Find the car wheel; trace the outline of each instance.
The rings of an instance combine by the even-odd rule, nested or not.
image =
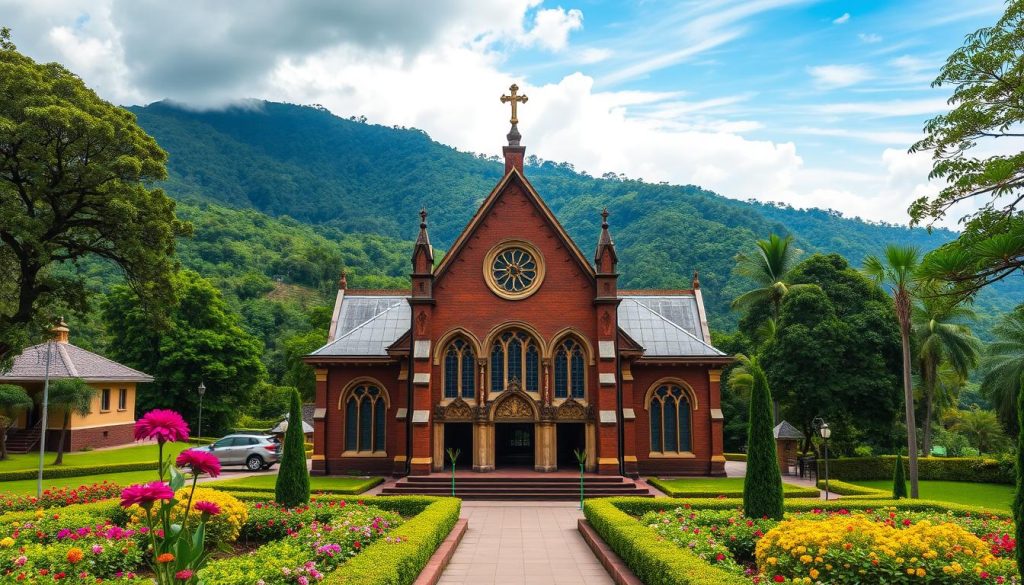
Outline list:
[[[248,457],[246,461],[246,466],[248,470],[253,471],[260,471],[264,464],[263,459],[257,455],[253,455]]]

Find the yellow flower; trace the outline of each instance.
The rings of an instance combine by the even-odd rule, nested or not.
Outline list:
[[[810,577],[813,579],[817,579],[819,575],[820,574],[818,570],[814,568],[812,568],[809,572]]]
[[[6,548],[10,548],[14,545],[15,541],[14,539],[8,536],[0,540],[0,547]]]
[[[926,569],[920,567],[916,569],[916,575],[919,577],[924,577],[926,574]]]

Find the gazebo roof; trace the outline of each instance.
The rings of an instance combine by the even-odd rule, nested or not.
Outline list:
[[[784,420],[775,427],[773,432],[775,439],[790,440],[802,440],[805,438],[802,432],[791,424]]]

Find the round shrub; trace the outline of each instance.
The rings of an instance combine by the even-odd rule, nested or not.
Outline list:
[[[218,515],[210,517],[206,527],[206,543],[231,543],[237,540],[242,526],[248,518],[248,507],[241,501],[228,493],[211,488],[197,487],[192,499],[193,508],[189,514],[189,524],[193,526],[197,525],[201,517],[202,513],[194,509],[194,504],[199,501],[209,501],[218,505],[221,511]],[[188,497],[192,487],[185,487],[175,492],[175,497],[178,501],[172,516],[173,522],[181,522],[188,504]],[[133,523],[144,524],[145,512],[138,506],[132,506],[130,510]]]

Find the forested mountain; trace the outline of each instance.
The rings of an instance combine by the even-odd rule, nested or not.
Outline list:
[[[184,264],[227,279],[252,271],[290,283],[316,287],[334,279],[339,263],[347,263],[355,283],[403,282],[407,270],[402,253],[416,234],[419,208],[428,208],[432,241],[442,250],[449,245],[502,174],[499,157],[464,153],[433,141],[421,130],[386,127],[338,117],[319,107],[260,102],[221,111],[196,112],[160,102],[133,109],[142,125],[170,153],[167,191],[178,200],[215,202],[228,207],[253,209],[226,221],[224,207],[188,204],[181,214],[196,224],[195,240],[181,245]],[[699,268],[713,327],[729,329],[736,321],[727,304],[746,286],[731,274],[735,254],[771,232],[792,233],[805,252],[839,252],[855,265],[888,242],[914,243],[928,250],[954,237],[952,233],[869,223],[822,210],[804,210],[729,199],[696,186],[657,185],[610,175],[601,179],[577,172],[569,165],[531,159],[526,174],[588,256],[598,236],[601,207],[608,207],[620,258],[622,287],[689,287],[692,271]],[[281,256],[278,265],[264,260],[243,234],[225,235],[251,221],[255,243],[261,241],[265,225],[309,243],[293,244],[294,254]],[[1018,278],[983,298],[983,309],[1006,311],[1024,297],[1024,279]],[[342,259],[344,249],[363,251]],[[499,151],[503,137],[496,136],[495,151]]]

